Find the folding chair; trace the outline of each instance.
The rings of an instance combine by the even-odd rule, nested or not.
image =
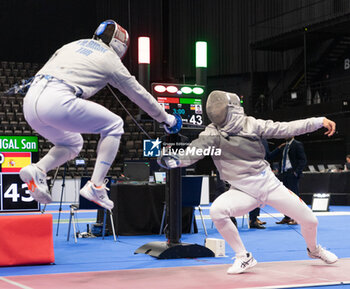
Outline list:
[[[69,241],[70,235],[71,225],[73,222],[73,231],[74,235],[75,243],[77,243],[76,228],[76,221],[75,212],[79,210],[80,209],[89,209],[93,210],[100,209],[102,208],[98,205],[80,196],[79,197],[79,204],[74,204],[70,205],[70,216],[68,228],[67,241]],[[105,235],[106,222],[107,212],[109,212],[111,224],[113,235],[114,240],[116,243],[116,237],[114,225],[113,218],[112,210],[110,210],[104,209],[104,214],[102,232],[102,239],[104,239]],[[82,177],[81,179],[81,183],[80,187],[82,188],[87,182],[90,178],[88,177]],[[110,188],[110,185],[111,177],[106,177],[105,182],[107,188]]]
[[[249,229],[250,227],[249,218],[249,214],[249,213],[242,216],[242,225],[241,226],[243,229],[244,225],[244,220],[246,217],[247,221],[247,225]]]

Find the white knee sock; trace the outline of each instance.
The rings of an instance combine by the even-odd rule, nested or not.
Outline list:
[[[317,243],[317,222],[313,222],[315,223],[307,224],[300,223],[301,231],[302,234],[305,240],[307,247],[308,248],[312,251],[316,249]]]
[[[103,184],[104,179],[106,176],[117,154],[120,142],[120,136],[116,136],[112,135],[111,136],[101,137],[98,145],[97,152],[97,157],[93,173],[91,179],[95,186],[99,186]]]
[[[36,165],[42,170],[46,173],[51,170],[63,164],[69,160],[71,159],[72,153],[71,149],[61,146],[53,146],[49,151]]]
[[[239,233],[236,227],[233,223],[231,219],[228,217],[221,219],[213,220],[214,224],[218,231],[225,240],[235,252],[238,256],[242,255],[247,252],[245,247],[239,235]]]

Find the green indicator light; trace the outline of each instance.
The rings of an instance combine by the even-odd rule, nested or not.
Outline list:
[[[207,42],[203,41],[197,41],[196,44],[196,67],[202,67],[206,68],[207,66]]]
[[[190,94],[192,91],[193,90],[189,87],[186,86],[181,88],[181,92],[185,94]]]
[[[194,88],[193,89],[193,93],[199,95],[204,93],[204,89],[200,87],[196,87]]]
[[[180,99],[180,104],[199,104],[203,103],[201,101],[201,99],[185,98],[180,98],[179,101]]]

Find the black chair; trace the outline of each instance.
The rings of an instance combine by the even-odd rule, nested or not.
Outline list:
[[[69,224],[68,228],[67,241],[69,241],[71,225],[73,221],[73,231],[74,235],[75,243],[77,243],[76,231],[76,227],[75,212],[80,209],[85,209],[89,210],[89,209],[93,210],[100,209],[102,208],[98,205],[88,200],[83,197],[79,196],[79,204],[74,204],[70,205],[70,215]],[[103,225],[102,230],[102,239],[104,239],[105,234],[106,222],[107,212],[109,212],[111,224],[113,235],[114,240],[116,243],[116,237],[113,219],[112,211],[110,210],[104,209]],[[87,182],[90,178],[88,177],[82,177],[81,179],[81,183],[80,187],[82,188]],[[110,188],[111,181],[111,177],[106,177],[105,179],[105,183],[108,189]]]
[[[201,206],[200,206],[202,186],[202,180],[203,180],[202,176],[184,176],[181,178],[182,186],[182,208],[186,208],[188,207],[193,208],[191,218],[191,226],[190,233],[193,233],[194,231],[195,209],[198,208],[200,215],[205,234],[206,238],[208,236],[203,216]],[[160,230],[159,234],[161,235],[163,231],[166,214],[166,202],[164,205],[161,223]]]

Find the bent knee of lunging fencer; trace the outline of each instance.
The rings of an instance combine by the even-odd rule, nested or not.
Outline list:
[[[215,204],[215,202],[214,202],[211,207],[210,210],[210,216],[212,220],[214,223],[223,219],[228,218],[230,217],[226,210],[222,207]]]
[[[108,135],[121,136],[124,132],[124,128],[123,130],[124,123],[123,119],[117,115],[116,114],[114,118],[109,124],[105,124],[107,125],[100,130],[101,137],[110,136]]]
[[[306,229],[312,229],[318,226],[318,220],[316,216],[313,213],[306,217],[307,218],[296,219],[299,224]]]

